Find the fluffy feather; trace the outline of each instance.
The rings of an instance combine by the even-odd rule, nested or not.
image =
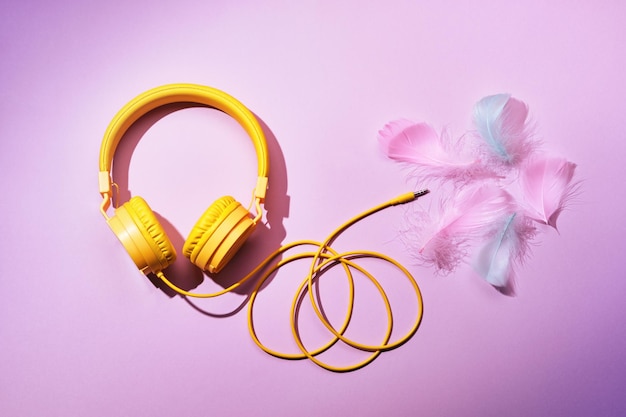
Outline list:
[[[527,122],[528,114],[528,106],[523,102],[514,98],[509,94],[498,94],[482,98],[474,107],[474,123],[480,136],[485,140],[483,149],[485,162],[510,168],[519,165],[533,150],[535,145],[530,136],[530,129]]]
[[[478,158],[463,153],[461,149],[443,138],[429,125],[425,123],[416,123],[403,119],[389,122],[379,133],[378,138],[383,153],[390,158],[397,161],[407,163],[414,171],[414,175],[419,176],[420,180],[435,179],[457,183],[466,183],[474,179],[485,178],[495,175],[481,164]]]
[[[486,281],[505,294],[513,290],[515,270],[525,259],[531,241],[537,233],[537,222],[556,228],[557,219],[577,192],[579,185],[573,179],[576,165],[562,158],[547,158],[535,153],[538,143],[534,140],[529,126],[527,105],[508,94],[499,94],[482,98],[474,107],[474,124],[477,129],[454,143],[447,135],[439,135],[429,124],[400,120],[390,122],[379,132],[378,139],[385,156],[411,167],[421,183],[424,179],[438,180],[444,192],[451,190],[453,194],[429,210],[411,206],[401,237],[417,259],[443,273],[453,272],[471,250],[478,249],[472,266]],[[515,192],[515,199],[507,191]]]
[[[473,267],[487,282],[501,290],[510,289],[514,281],[515,273],[515,265],[523,262],[527,253],[530,241],[535,235],[536,230],[529,219],[517,213],[511,213],[505,217],[500,227],[495,230],[479,252]]]
[[[432,222],[422,223],[422,230],[418,230],[417,236],[419,244],[418,257],[425,264],[435,266],[438,271],[446,273],[452,272],[462,260],[466,254],[469,244],[472,240],[483,236],[493,229],[494,222],[510,211],[513,204],[511,196],[505,191],[499,187],[488,184],[463,190],[450,200],[442,202],[439,218]]]
[[[531,159],[523,167],[520,178],[523,192],[523,199],[530,217],[539,222],[557,228],[557,220],[560,214],[565,208],[577,191],[578,184],[573,181],[576,165],[560,157],[551,157],[539,156]]]

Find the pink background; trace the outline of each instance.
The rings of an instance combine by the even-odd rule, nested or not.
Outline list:
[[[626,24],[624,1],[248,1],[4,1],[0,7],[0,178],[1,200],[0,329],[0,416],[392,415],[403,416],[626,416],[626,366],[624,202]],[[387,121],[400,117],[423,120],[458,134],[470,128],[472,103],[489,94],[508,91],[529,104],[545,148],[578,163],[584,192],[560,220],[560,232],[545,233],[520,275],[518,297],[503,297],[465,268],[444,278],[416,265],[396,238],[404,209],[393,208],[356,226],[337,243],[343,249],[380,249],[410,266],[423,290],[426,313],[418,333],[404,346],[383,355],[361,371],[345,374],[329,373],[307,361],[291,362],[270,357],[255,347],[247,334],[245,310],[236,312],[246,293],[190,303],[162,292],[138,272],[98,212],[97,161],[102,134],[116,111],[135,95],[154,86],[173,82],[194,82],[221,88],[243,101],[267,126],[272,154],[272,189],[268,204],[273,228],[256,235],[230,270],[230,280],[278,245],[302,238],[319,239],[348,217],[411,188],[400,168],[380,155],[375,134]],[[256,172],[253,148],[236,123],[213,110],[193,108],[176,112],[167,108],[132,129],[117,156],[122,195],[142,195],[162,217],[178,249],[197,218],[214,199],[228,193],[247,203]],[[261,336],[275,347],[294,351],[287,326],[289,304],[303,267],[294,265],[272,280],[260,297],[258,324]],[[360,335],[371,342],[380,337],[380,301],[364,284],[360,299]],[[329,279],[324,303],[340,312],[345,302],[345,287]],[[203,279],[180,255],[174,274],[194,284]],[[398,333],[408,323],[413,306],[399,294]],[[303,328],[312,344],[324,334],[304,311]],[[347,349],[329,358],[343,364],[363,356]],[[402,294],[401,280],[386,283]],[[219,287],[207,278],[200,289]]]

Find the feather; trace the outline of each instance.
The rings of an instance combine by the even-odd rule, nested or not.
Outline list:
[[[424,225],[422,230],[417,229],[418,252],[418,257],[425,265],[433,265],[438,271],[446,273],[452,272],[464,258],[470,243],[473,239],[481,237],[493,229],[493,223],[510,211],[513,204],[512,196],[499,187],[489,184],[464,189],[453,198],[442,202],[439,218]]]
[[[378,134],[379,143],[384,154],[391,159],[409,164],[407,165],[414,169],[413,176],[419,176],[421,181],[428,179],[435,179],[457,183],[466,183],[474,179],[493,177],[494,173],[488,170],[475,156],[463,154],[463,150],[440,135],[429,125],[425,123],[416,123],[403,119],[389,122]]]
[[[508,168],[518,165],[537,147],[530,137],[530,129],[527,122],[528,114],[528,106],[523,102],[514,98],[509,94],[498,94],[482,98],[474,107],[474,123],[480,136],[484,141],[483,151],[485,162],[489,164],[499,165]]]
[[[575,195],[578,189],[578,183],[573,181],[576,165],[560,157],[549,157],[542,156],[532,158],[522,169],[520,177],[524,202],[527,207],[528,216],[540,223],[548,225],[556,229],[557,220],[560,214]]]
[[[488,283],[501,290],[511,289],[515,276],[515,265],[523,262],[527,253],[530,241],[535,235],[536,230],[529,218],[514,212],[505,217],[499,228],[495,230],[479,252],[473,267]]]

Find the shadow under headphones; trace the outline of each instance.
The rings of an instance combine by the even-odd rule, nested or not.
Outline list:
[[[269,157],[265,136],[257,119],[244,105],[228,94],[210,87],[191,84],[171,84],[152,89],[134,98],[116,114],[106,130],[100,151],[99,168],[99,191],[103,198],[100,209],[108,224],[130,255],[137,267],[145,274],[154,274],[173,290],[182,295],[201,298],[215,297],[231,291],[254,277],[259,277],[251,292],[248,303],[248,329],[255,344],[267,353],[278,358],[293,360],[308,359],[325,369],[337,372],[353,371],[367,365],[382,353],[401,346],[418,330],[423,314],[423,303],[420,289],[410,272],[397,261],[383,254],[370,251],[352,251],[340,253],[331,247],[334,240],[351,225],[372,214],[389,207],[410,202],[428,193],[428,190],[406,193],[357,215],[337,228],[321,242],[303,240],[286,244],[271,254],[247,275],[225,289],[212,293],[193,293],[178,287],[167,279],[162,271],[176,260],[176,252],[165,231],[148,205],[141,197],[135,196],[117,208],[111,218],[107,214],[113,199],[113,187],[117,188],[111,175],[114,153],[120,141],[128,129],[140,118],[156,108],[173,103],[191,103],[209,106],[222,111],[234,118],[246,131],[254,144],[258,160],[258,177],[254,192],[254,215],[231,197],[223,197],[211,204],[194,226],[183,246],[183,254],[200,269],[216,274],[229,262],[253,231],[262,217],[262,210],[268,185]],[[273,273],[285,264],[302,259],[311,259],[310,267],[292,302],[290,322],[293,337],[301,353],[284,353],[269,348],[258,338],[253,319],[253,307],[261,287]],[[407,278],[416,297],[417,310],[413,326],[401,337],[392,342],[393,316],[390,302],[382,286],[373,275],[356,262],[362,258],[374,258],[392,265]],[[382,340],[377,344],[367,344],[350,339],[345,333],[351,321],[354,302],[354,287],[353,270],[362,275],[376,287],[385,306],[387,317],[387,327]],[[337,328],[332,325],[324,313],[313,287],[322,273],[338,265],[343,267],[349,286],[348,306],[343,324]],[[307,293],[315,314],[331,335],[331,339],[324,345],[315,349],[305,347],[298,330],[299,305]],[[360,351],[370,352],[369,356],[355,364],[344,366],[331,365],[317,357],[340,341]],[[270,267],[270,262],[287,251],[299,246],[310,246],[312,250],[285,257]]]
[[[268,184],[269,157],[265,136],[257,119],[245,106],[233,97],[219,90],[205,86],[190,84],[172,84],[155,88],[138,96],[121,109],[109,124],[100,149],[99,168],[99,189],[103,199],[101,210],[108,224],[130,255],[137,267],[144,273],[159,273],[175,261],[176,252],[164,229],[145,200],[137,195],[116,209],[112,217],[107,216],[106,211],[111,205],[114,182],[111,176],[113,158],[118,144],[131,125],[150,111],[167,104],[180,103],[191,103],[209,106],[220,110],[234,118],[245,130],[254,144],[258,161],[258,178],[254,193],[256,215],[253,215],[231,196],[222,197],[209,206],[194,226],[183,246],[183,254],[198,267],[211,273],[218,273],[229,261],[252,233],[262,216],[261,205],[264,201]]]

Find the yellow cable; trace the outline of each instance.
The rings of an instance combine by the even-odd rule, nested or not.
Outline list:
[[[343,367],[331,365],[316,358],[314,352],[309,352],[304,346],[297,330],[297,314],[296,307],[303,291],[304,287],[307,286],[307,290],[311,295],[312,291],[307,277],[301,284],[295,297],[292,303],[291,314],[291,326],[292,334],[297,345],[306,357],[318,365],[328,370],[339,372],[345,372],[354,370],[363,367],[375,359],[383,351],[371,349],[373,353],[366,359],[356,364]],[[366,270],[357,264],[349,260],[350,254],[341,254],[326,259],[320,266],[315,273],[321,272],[326,264],[331,263],[340,263],[356,269],[370,279],[374,284],[380,293],[386,308],[388,323],[386,333],[383,340],[383,344],[387,342],[391,336],[393,325],[393,320],[391,306],[384,290],[375,278]],[[331,326],[317,308],[317,302],[313,302],[316,309],[316,313],[322,322],[332,329],[335,336],[334,340],[341,339],[345,344],[347,339],[343,335],[344,329],[338,332]],[[349,298],[349,310],[352,311],[354,300],[353,293]],[[353,252],[359,256],[365,253]],[[354,347],[354,343],[346,343],[350,345]],[[320,256],[326,257],[326,253]]]
[[[393,205],[402,204],[412,201],[428,192],[426,190],[414,193],[408,193],[373,208],[347,221],[332,232],[322,243],[308,240],[297,241],[283,246],[271,254],[247,275],[229,287],[215,293],[194,293],[181,289],[168,280],[161,271],[156,274],[168,287],[185,296],[200,298],[207,298],[219,296],[234,290],[267,268],[271,261],[291,249],[301,246],[315,246],[317,251],[299,253],[282,259],[262,273],[251,293],[248,305],[248,329],[254,343],[265,352],[278,358],[294,360],[308,359],[325,369],[336,372],[348,372],[364,367],[378,357],[381,353],[398,347],[410,339],[418,329],[423,315],[423,299],[418,285],[411,273],[395,259],[381,253],[370,251],[354,251],[339,253],[331,248],[331,244],[342,232],[355,223],[377,212]],[[300,285],[293,299],[290,314],[290,322],[292,334],[301,354],[280,352],[272,349],[263,344],[258,337],[254,326],[253,309],[260,289],[273,273],[286,264],[305,258],[312,259],[309,272]],[[376,345],[365,344],[352,340],[344,335],[351,321],[354,303],[354,285],[352,270],[358,271],[370,280],[379,292],[384,303],[387,316],[387,328],[380,344]],[[390,302],[382,286],[373,275],[354,261],[360,258],[374,258],[392,264],[408,279],[416,296],[417,312],[412,326],[403,336],[390,343],[393,326],[393,316]],[[323,271],[341,264],[345,272],[349,285],[348,306],[342,325],[337,329],[331,325],[319,306],[313,291],[314,281]],[[310,351],[305,347],[298,331],[298,306],[302,300],[305,292],[308,292],[310,302],[318,318],[332,335],[331,339],[322,346]],[[333,346],[339,341],[353,348],[372,353],[365,359],[352,365],[338,366],[329,364],[316,357]]]
[[[293,354],[276,351],[265,346],[259,339],[254,328],[253,309],[255,301],[260,289],[266,281],[273,273],[286,264],[301,259],[315,257],[315,252],[306,252],[290,256],[282,260],[264,273],[257,283],[251,294],[248,305],[248,326],[250,334],[255,344],[267,353],[283,359],[306,359],[308,351],[301,354]],[[310,355],[315,356],[326,351],[334,345],[339,339],[334,337],[324,345],[310,352]],[[338,332],[343,333],[348,327],[352,314],[352,302],[350,304],[343,323]],[[353,301],[354,295],[354,285],[352,275],[349,269],[346,268],[346,274],[349,284],[349,299]],[[313,245],[318,246],[319,242],[303,241],[298,241],[291,244],[290,247],[305,245]],[[300,293],[302,288],[302,284],[297,292]]]

